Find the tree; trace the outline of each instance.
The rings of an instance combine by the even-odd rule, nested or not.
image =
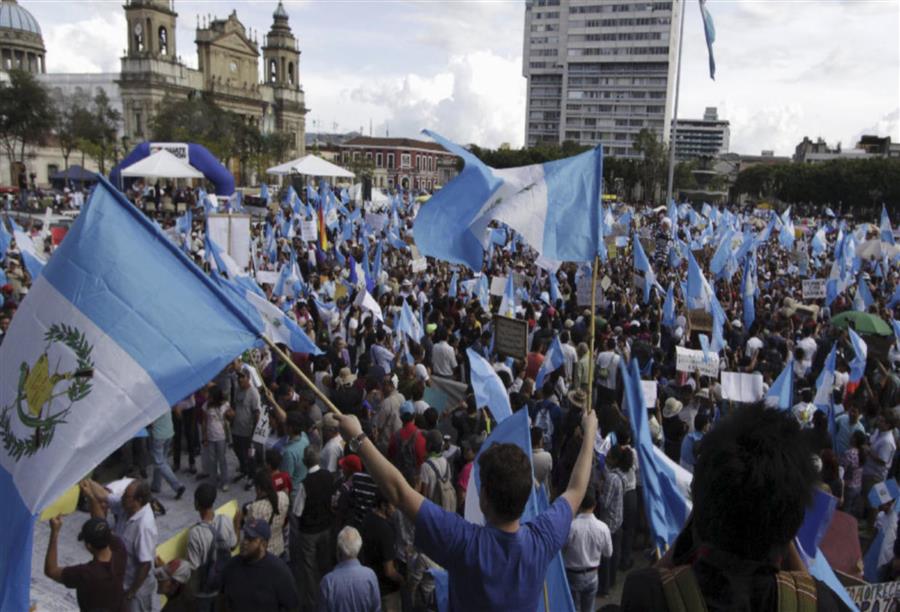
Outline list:
[[[26,145],[42,142],[54,126],[54,110],[47,89],[37,81],[31,73],[17,69],[9,70],[9,83],[0,83],[0,145],[12,165],[18,161],[24,163]]]
[[[643,127],[638,134],[634,143],[634,149],[643,156],[638,166],[640,181],[643,192],[643,200],[649,201],[654,199],[660,187],[667,179],[668,155],[667,147],[657,139],[655,132]]]
[[[87,95],[81,92],[70,94],[64,94],[58,89],[54,94],[54,131],[57,138],[57,142],[64,160],[65,170],[69,169],[69,159],[71,155],[80,145],[82,126],[90,123],[92,119],[88,108],[90,101]]]
[[[227,164],[235,150],[234,122],[228,113],[201,95],[184,99],[165,98],[161,103],[157,113],[150,124],[153,138],[158,141],[177,142],[194,142],[202,145],[211,151],[214,155]]]

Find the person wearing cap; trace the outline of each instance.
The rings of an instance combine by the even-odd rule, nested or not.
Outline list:
[[[544,578],[550,563],[564,545],[574,513],[578,510],[590,478],[597,421],[595,413],[589,410],[582,418],[582,444],[567,487],[549,508],[527,523],[521,524],[520,519],[533,489],[531,460],[518,445],[497,443],[482,452],[478,461],[480,477],[479,500],[487,524],[483,526],[475,525],[425,499],[379,451],[363,432],[357,418],[347,415],[339,417],[341,431],[351,450],[360,454],[388,503],[395,506],[415,524],[415,547],[448,571],[451,610],[535,610],[542,600]]]
[[[59,567],[57,553],[59,534],[62,524],[62,516],[50,519],[50,534],[44,566],[44,572],[46,576],[68,588],[76,590],[76,599],[82,612],[101,610],[120,611],[124,600],[124,591],[123,584],[127,554],[122,540],[113,534],[106,520],[101,518],[90,518],[82,526],[78,538],[92,556],[92,560],[83,564],[64,567]]]
[[[190,583],[192,572],[190,565],[182,559],[175,559],[155,568],[154,572],[157,580],[157,592],[166,597],[166,603],[161,612],[191,612],[198,609],[196,596]]]
[[[662,427],[665,436],[664,449],[666,455],[676,463],[680,462],[680,457],[682,441],[689,429],[688,425],[679,417],[684,404],[674,397],[669,397],[665,402],[662,413],[663,418]]]
[[[285,562],[268,551],[267,547],[271,532],[269,524],[265,519],[250,519],[244,523],[239,554],[228,561],[223,571],[223,581],[222,592],[225,609],[229,611],[278,612],[293,610],[299,606],[300,602],[293,576]]]

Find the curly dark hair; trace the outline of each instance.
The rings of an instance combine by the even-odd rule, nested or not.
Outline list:
[[[482,493],[498,518],[505,521],[513,521],[521,517],[533,486],[532,470],[529,458],[516,444],[499,443],[491,446],[482,453],[478,460],[482,489]]]
[[[754,405],[735,411],[724,418],[703,439],[703,449],[695,467],[692,485],[694,521],[696,532],[702,542],[747,559],[765,561],[781,547],[787,546],[796,534],[803,520],[806,509],[812,501],[816,474],[812,459],[812,451],[797,422],[789,413]]]

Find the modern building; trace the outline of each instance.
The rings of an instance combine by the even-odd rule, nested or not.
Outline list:
[[[371,163],[374,187],[387,189],[396,187],[407,189],[431,191],[437,187],[444,185],[456,175],[456,157],[436,143],[405,138],[357,136],[338,145],[341,152],[340,164],[351,167],[355,162],[366,161]]]
[[[532,146],[542,142],[560,143],[567,140],[587,145],[602,143],[608,156],[637,157],[633,144],[640,129],[651,129],[663,142],[668,142],[674,99],[679,21],[684,0],[652,1],[618,0],[526,0],[523,60],[523,75],[527,78],[526,145]]]
[[[687,161],[703,157],[714,157],[728,152],[730,140],[730,125],[728,121],[718,119],[717,107],[706,107],[703,119],[673,119],[674,128],[673,133],[676,159],[680,161]]]

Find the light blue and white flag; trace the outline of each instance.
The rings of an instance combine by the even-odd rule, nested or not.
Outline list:
[[[670,282],[663,305],[662,318],[662,324],[672,329],[674,329],[676,321],[674,291],[674,282]]]
[[[397,331],[404,334],[417,343],[421,341],[424,334],[424,330],[421,326],[418,318],[413,313],[409,305],[408,301],[404,299],[402,305],[399,320],[396,326]]]
[[[793,249],[795,238],[795,231],[793,223],[790,216],[790,206],[782,214],[780,219],[781,223],[781,229],[779,233],[779,242],[784,249],[789,250]]]
[[[688,255],[688,271],[686,300],[688,309],[702,309],[711,313],[712,305],[713,289],[706,279],[693,254],[689,250]]]
[[[869,308],[874,303],[874,299],[866,281],[861,275],[858,280],[856,292],[853,304],[855,310],[862,312],[867,312]]]
[[[663,291],[656,280],[656,276],[652,268],[637,234],[633,236],[633,261],[635,269],[644,273],[643,294],[643,304],[649,303],[650,292],[653,287],[657,287],[661,291]]]
[[[560,298],[558,276],[557,278],[556,271],[548,271],[549,279],[549,294],[552,305],[556,306],[558,301]]]
[[[256,342],[263,329],[243,314],[214,282],[161,233],[147,218],[102,177],[56,253],[25,297],[0,350],[0,429],[3,433],[0,454],[0,522],[0,610],[28,609],[33,527],[37,514],[137,432],[215,376],[229,362]]]
[[[477,282],[477,297],[482,307],[485,312],[490,312],[490,294],[488,277],[483,271]]]
[[[266,183],[262,183],[260,188],[260,192],[259,196],[262,201],[264,206],[268,206],[271,201],[271,198],[268,187]]]
[[[881,213],[880,224],[880,237],[882,241],[891,244],[895,243],[894,237],[889,215],[884,204],[883,204]]]
[[[516,168],[496,169],[490,168],[465,149],[430,131],[424,131],[447,150],[463,159],[465,165],[461,173],[426,202],[420,210],[414,224],[415,242],[423,254],[468,266],[475,271],[481,269],[484,254],[489,242],[488,226],[492,220],[502,221],[520,233],[526,242],[546,259],[561,261],[592,261],[599,252],[602,234],[600,212],[602,173],[602,146],[566,159]]]
[[[821,410],[829,416],[829,430],[834,433],[835,420],[833,396],[835,379],[837,343],[834,343],[829,353],[826,358],[824,365],[816,381],[816,393],[812,402],[818,410]]]
[[[293,250],[292,249],[290,260],[283,265],[280,271],[279,276],[273,289],[272,294],[279,297],[284,296],[291,299],[296,299],[302,295],[305,285],[303,277],[296,260]]]
[[[700,0],[700,14],[703,18],[703,33],[706,38],[706,50],[709,55],[709,78],[716,81],[716,59],[712,51],[713,42],[716,42],[716,27],[713,23],[712,16],[706,6],[706,0]]]
[[[811,242],[811,253],[813,257],[817,258],[822,256],[825,252],[827,248],[826,230],[825,226],[821,226],[815,233]]]
[[[542,389],[545,378],[564,365],[565,359],[559,336],[555,336],[553,341],[550,346],[545,355],[541,366],[537,374],[535,382],[535,389]]]
[[[26,269],[33,282],[42,272],[43,268],[47,264],[47,260],[43,255],[39,253],[30,235],[11,218],[10,219],[13,229],[13,234],[17,246]]]
[[[755,320],[755,300],[758,293],[757,270],[756,250],[754,248],[745,261],[743,273],[741,293],[743,306],[743,324],[745,329],[749,332],[750,328]]]
[[[849,383],[857,383],[861,380],[866,368],[867,354],[867,344],[853,329],[848,328],[848,333],[854,353],[854,357],[850,362]]]
[[[495,420],[500,423],[512,414],[508,392],[490,362],[469,347],[466,352],[469,360],[471,375],[471,381],[478,408],[487,407]]]
[[[457,298],[458,288],[458,283],[459,275],[458,271],[454,271],[450,280],[448,290],[448,297],[453,298]]]
[[[794,387],[793,364],[793,359],[789,359],[782,371],[773,383],[766,395],[766,404],[784,410],[790,410],[793,405]]]
[[[648,416],[640,380],[639,366],[636,359],[632,359],[623,372],[623,379],[625,387],[624,401],[632,427],[644,489],[645,509],[655,544],[660,551],[665,550],[672,544],[684,525],[691,510],[692,506],[686,494],[691,478],[690,473],[667,459],[661,451],[653,445],[650,434]]]

